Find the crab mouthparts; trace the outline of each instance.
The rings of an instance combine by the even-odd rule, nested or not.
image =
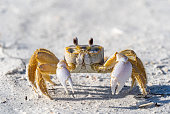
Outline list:
[[[88,64],[89,66],[90,62],[89,54],[85,53],[81,53],[77,56],[79,57],[76,59],[77,64],[80,64],[84,66],[87,64]]]

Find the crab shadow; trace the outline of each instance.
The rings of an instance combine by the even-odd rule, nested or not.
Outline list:
[[[76,98],[70,97],[72,93],[70,91],[70,96],[68,95],[67,99],[66,97],[62,98],[58,98],[57,96],[54,96],[54,100],[63,100],[70,101],[68,100],[73,101],[89,100],[105,100],[116,99],[123,98],[128,95],[136,95],[136,93],[139,93],[139,89],[138,88],[134,88],[133,90],[129,92],[130,86],[124,86],[120,93],[117,95],[112,95],[111,92],[110,86],[92,86],[80,85],[76,84],[78,85],[74,85],[75,91],[74,95],[75,97]]]
[[[137,98],[140,102],[140,100],[144,100],[150,102],[158,103],[162,104],[159,106],[164,106],[162,105],[170,103],[170,100],[169,99],[165,100],[161,100],[161,98],[165,98],[170,96],[170,85],[152,85],[154,86],[150,86],[149,85],[148,90],[150,90],[148,97],[149,95],[149,97],[144,98],[136,97],[136,100]],[[108,108],[115,108],[130,109],[138,109],[138,106],[123,107],[116,107],[112,106]],[[149,108],[153,108],[156,106],[151,106],[153,107],[149,107]],[[134,91],[132,92],[136,92],[138,91]]]
[[[145,97],[147,98],[141,97],[143,98],[137,97],[136,96],[140,95],[137,93],[140,93],[139,87],[134,87],[131,92],[130,90],[129,92],[130,86],[124,86],[120,93],[117,95],[112,95],[111,93],[110,86],[94,86],[78,85],[79,84],[75,85],[74,84],[75,92],[74,94],[75,98],[71,97],[68,94],[68,97],[60,98],[56,97],[58,96],[53,96],[54,100],[59,101],[57,100],[71,101],[75,101],[92,100],[105,100],[116,99],[120,99],[125,97],[129,95],[134,95],[134,98],[138,99],[139,101],[142,100],[148,101],[150,102],[161,103],[161,106],[165,104],[166,104],[170,103],[170,100],[161,100],[162,97],[166,98],[166,97],[170,96],[170,85],[156,85],[150,86],[149,85],[148,90],[150,90],[150,97]],[[131,109],[135,109],[139,108],[137,106],[123,107],[117,107],[111,106],[108,108],[114,108]]]
[[[74,85],[75,92],[74,94],[75,98],[69,96],[73,95],[72,94],[71,91],[66,99],[66,97],[62,98],[58,98],[57,96],[54,96],[54,100],[64,100],[69,101],[67,100],[74,101],[89,100],[108,100],[114,98],[122,98],[126,96],[127,94],[112,95],[111,92],[110,86],[90,86],[75,84],[77,85]],[[128,90],[131,87],[125,86],[122,91]],[[53,91],[55,91],[54,89]],[[61,89],[62,91],[62,88]]]

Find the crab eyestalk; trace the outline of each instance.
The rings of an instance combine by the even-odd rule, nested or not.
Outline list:
[[[74,45],[76,45],[77,47],[78,43],[78,38],[76,36],[73,40]]]
[[[89,41],[89,46],[93,45],[93,39],[92,37]]]
[[[114,68],[111,74],[111,86],[112,94],[118,94],[123,87],[125,83],[130,77],[132,73],[132,64],[128,61],[128,57],[127,57],[124,55],[120,53],[117,53],[116,55],[116,59],[117,63]]]

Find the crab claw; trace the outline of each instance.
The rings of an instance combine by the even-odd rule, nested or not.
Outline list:
[[[73,95],[74,93],[73,84],[69,70],[67,68],[66,62],[63,60],[61,60],[57,65],[57,76],[60,82],[64,88],[67,94],[68,94],[68,91],[66,83],[68,81],[71,88]]]
[[[132,73],[132,64],[128,61],[128,57],[127,57],[124,55],[120,53],[117,53],[116,55],[116,59],[117,63],[114,68],[111,74],[111,88],[112,94],[118,94],[119,92],[123,87],[125,83],[130,77]]]

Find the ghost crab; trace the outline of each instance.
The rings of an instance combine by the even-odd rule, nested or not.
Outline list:
[[[70,73],[111,73],[111,88],[112,94],[118,94],[119,92],[123,87],[125,83],[129,78],[131,76],[132,79],[131,90],[135,84],[136,80],[137,81],[143,95],[147,95],[146,88],[147,79],[144,67],[141,60],[139,59],[133,50],[124,50],[120,52],[117,52],[109,57],[106,61],[104,58],[104,49],[102,46],[98,45],[93,45],[93,41],[92,37],[89,41],[89,45],[79,45],[78,43],[78,39],[74,37],[73,41],[74,45],[71,45],[67,47],[65,47],[65,51],[64,60],[59,60],[53,53],[46,49],[37,49],[31,57],[28,67],[28,78],[32,85],[36,92],[37,86],[37,84],[42,93],[52,99],[48,92],[45,81],[47,81],[54,85],[55,85],[55,83],[51,81],[49,74],[57,74],[57,76],[62,85],[67,93],[68,93],[66,82],[68,81],[73,93],[74,93],[72,80],[71,77]],[[37,71],[37,76],[36,74]]]

